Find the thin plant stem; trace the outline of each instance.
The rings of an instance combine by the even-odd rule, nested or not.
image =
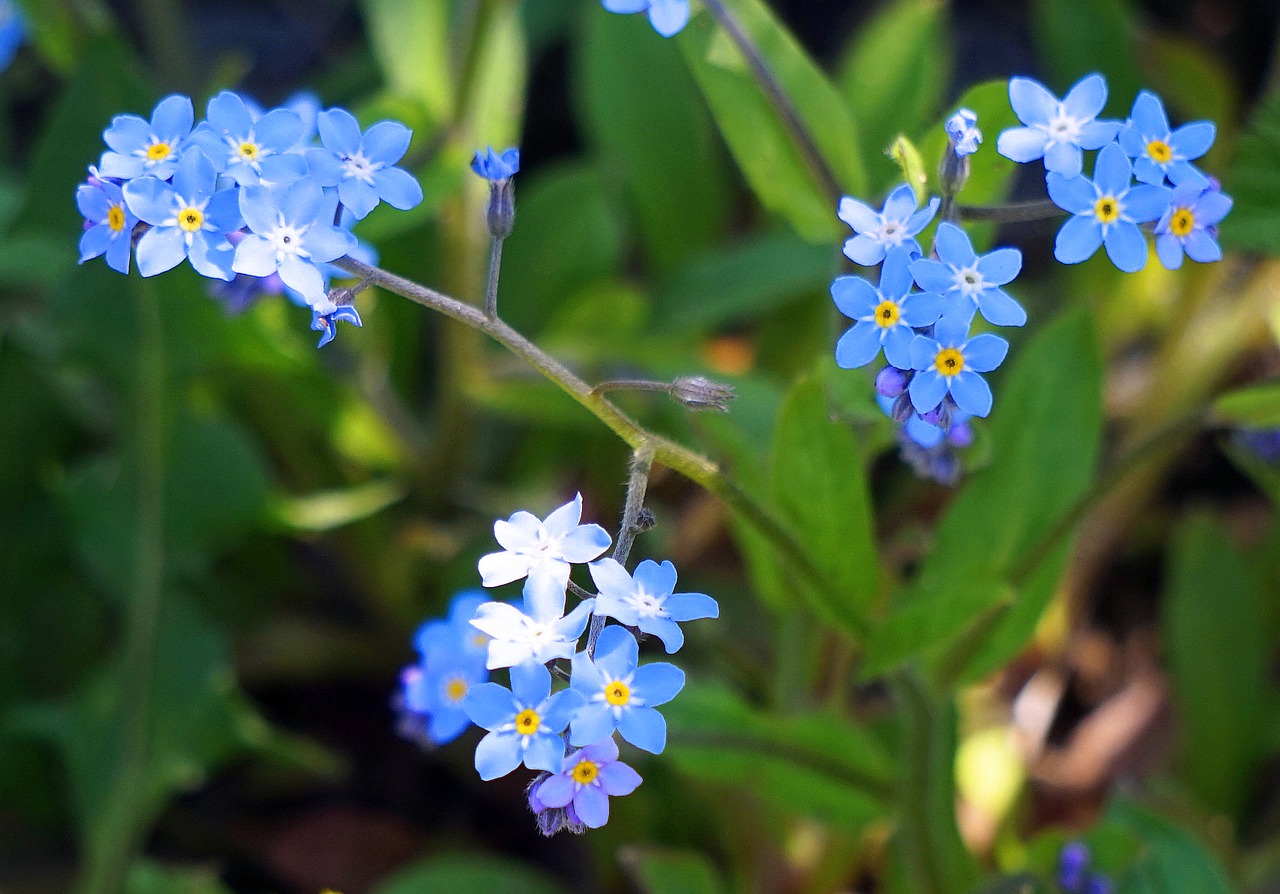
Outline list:
[[[491,319],[497,319],[497,296],[500,273],[502,250],[505,238],[497,237],[492,239],[487,279],[485,306],[485,315]]]
[[[611,380],[597,384],[592,389],[592,394],[601,394],[611,391],[623,390],[670,393],[672,387],[670,382],[643,380],[634,380],[624,379],[622,380]]]
[[[979,222],[1013,223],[1030,222],[1053,219],[1067,213],[1050,199],[1045,199],[1028,202],[986,206],[959,205],[955,207],[961,220]]]
[[[641,520],[649,478],[654,459],[653,449],[646,444],[634,450],[629,473],[623,515],[612,556],[620,565],[626,565],[637,534],[644,530]],[[593,656],[597,642],[605,623],[605,616],[593,614],[588,635],[586,649],[588,656]]]
[[[839,181],[788,94],[772,71],[759,48],[739,21],[721,0],[703,0],[704,7],[721,26],[743,55],[754,77],[820,186],[827,195],[831,205],[835,207],[843,193]]]

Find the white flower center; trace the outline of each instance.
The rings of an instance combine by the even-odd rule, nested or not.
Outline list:
[[[652,594],[641,588],[629,601],[639,617],[644,618],[666,617],[668,613],[665,608],[666,597]]]
[[[983,292],[986,286],[983,276],[978,272],[976,263],[972,266],[956,270],[954,280],[956,287],[964,297],[972,297]]]
[[[1082,121],[1066,114],[1060,106],[1058,112],[1049,122],[1046,129],[1051,142],[1073,144],[1078,140],[1083,123]]]
[[[374,173],[383,167],[382,163],[369,160],[360,151],[353,155],[343,157],[342,162],[343,171],[346,177],[355,179],[372,186]]]
[[[308,227],[295,227],[286,223],[282,214],[277,226],[268,237],[273,244],[278,263],[288,256],[298,256],[304,258],[310,258],[309,254],[304,247],[303,239]]]
[[[892,220],[882,222],[877,235],[878,241],[887,246],[901,245],[907,234],[907,229],[904,221]]]

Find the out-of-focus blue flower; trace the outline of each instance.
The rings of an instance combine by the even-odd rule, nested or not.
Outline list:
[[[16,54],[18,49],[26,38],[26,25],[19,9],[12,0],[0,0],[0,73],[8,68]]]
[[[575,655],[572,662],[571,687],[583,695],[586,704],[575,714],[570,727],[570,743],[575,746],[589,745],[612,735],[615,729],[630,743],[652,753],[661,753],[666,743],[666,722],[656,707],[670,701],[684,685],[685,675],[679,668],[667,663],[652,663],[638,667],[639,649],[636,638],[622,627],[611,625],[604,628],[597,642],[594,660],[584,652]]]
[[[1217,189],[1201,187],[1194,183],[1188,183],[1174,189],[1170,202],[1155,226],[1157,254],[1163,266],[1171,270],[1179,269],[1182,263],[1183,254],[1197,262],[1206,263],[1220,260],[1223,254],[1216,240],[1216,226],[1232,208],[1232,199]]]
[[[602,0],[604,8],[610,12],[626,14],[647,12],[651,23],[655,30],[664,37],[672,37],[684,28],[690,16],[690,0]]]
[[[836,305],[844,315],[858,321],[838,339],[835,351],[836,363],[843,368],[858,368],[870,362],[883,350],[886,360],[895,367],[909,368],[911,364],[910,348],[914,335],[913,329],[931,325],[940,317],[947,303],[943,296],[929,293],[909,293],[913,283],[910,266],[913,255],[908,247],[900,245],[889,249],[882,268],[878,288],[862,277],[840,276],[832,283],[831,293]]]
[[[890,193],[881,211],[877,212],[866,204],[849,197],[841,198],[837,216],[855,231],[856,235],[844,243],[844,254],[854,262],[866,266],[873,266],[884,260],[888,250],[897,246],[907,246],[918,256],[922,251],[914,237],[926,227],[936,213],[940,200],[933,197],[924,208],[919,210],[914,191],[908,184],[903,184]]]
[[[1270,429],[1243,429],[1235,431],[1233,438],[1238,444],[1264,461],[1270,463],[1280,462],[1280,427]]]
[[[582,497],[577,493],[574,499],[553,511],[544,522],[526,511],[516,512],[507,519],[495,521],[494,535],[504,551],[485,555],[479,560],[478,569],[485,587],[499,586],[525,577],[529,579],[525,597],[530,614],[542,618],[559,617],[563,612],[565,593],[572,564],[589,562],[601,556],[611,543],[610,535],[597,524],[581,525]]]
[[[407,151],[412,135],[410,130],[399,122],[383,121],[375,124],[362,134],[358,121],[345,109],[333,108],[318,114],[317,125],[324,148],[309,149],[306,157],[313,175],[323,187],[337,187],[342,204],[361,220],[382,200],[401,211],[409,209],[422,202],[422,188],[413,176],[396,165]]]
[[[349,304],[334,305],[332,310],[314,309],[311,325],[311,329],[321,333],[318,343],[316,348],[322,348],[337,336],[337,321],[345,321],[357,327],[362,327],[362,321],[355,307]]]
[[[532,578],[525,583],[523,604],[519,607],[499,602],[489,602],[480,606],[471,625],[491,637],[488,647],[487,665],[491,670],[531,661],[543,663],[559,658],[571,658],[576,650],[577,641],[585,628],[595,604],[595,599],[586,599],[564,616],[564,593],[562,589],[558,605],[548,603],[546,590],[541,590],[537,599],[531,600]]]
[[[114,183],[94,177],[92,182],[79,186],[76,196],[77,206],[86,220],[86,229],[79,243],[79,264],[105,254],[108,266],[121,273],[129,273],[133,230],[138,218],[129,211],[121,188]]]
[[[979,311],[988,322],[1001,326],[1020,326],[1026,323],[1026,311],[1000,287],[1015,279],[1021,268],[1021,254],[1016,248],[1000,248],[979,257],[963,229],[949,222],[939,224],[934,246],[938,260],[922,258],[910,263],[910,273],[924,291],[947,299],[949,307],[944,313],[962,317],[966,323],[972,320],[975,310]]]
[[[628,765],[618,760],[619,750],[613,739],[609,738],[576,751],[564,758],[560,772],[545,779],[538,785],[536,796],[539,802],[546,807],[552,808],[572,806],[575,815],[587,828],[599,828],[607,823],[609,814],[609,797],[624,796],[634,791],[642,782],[641,777]]]
[[[977,115],[972,111],[963,107],[947,120],[945,127],[952,149],[957,156],[962,157],[973,154],[977,149],[983,138],[981,131],[976,127]]]
[[[1129,120],[1119,134],[1119,143],[1129,157],[1134,159],[1133,173],[1138,181],[1155,185],[1164,184],[1166,176],[1174,185],[1193,184],[1203,189],[1208,186],[1208,178],[1189,162],[1205,154],[1215,141],[1216,129],[1211,121],[1192,122],[1172,131],[1161,100],[1152,92],[1142,91],[1135,100]]]
[[[234,277],[232,262],[235,252],[226,235],[243,225],[234,190],[216,191],[217,175],[212,164],[202,152],[193,149],[182,156],[171,184],[151,176],[141,177],[124,183],[123,192],[129,210],[152,227],[139,240],[136,251],[137,267],[144,277],[153,276],[173,268],[185,258],[203,276],[230,281]]]
[[[476,749],[475,765],[482,779],[489,780],[506,775],[523,763],[526,767],[556,773],[561,770],[566,746],[561,735],[574,713],[583,705],[582,696],[570,688],[551,695],[551,675],[541,663],[524,663],[511,668],[511,690],[496,683],[485,683],[472,687],[462,702],[463,709],[472,722],[490,731],[481,741]]]
[[[1055,242],[1055,257],[1064,264],[1079,263],[1092,256],[1104,243],[1109,259],[1122,271],[1135,272],[1145,266],[1147,258],[1147,243],[1137,224],[1156,220],[1162,216],[1172,197],[1172,191],[1166,187],[1145,184],[1134,186],[1131,179],[1132,165],[1119,145],[1112,143],[1099,152],[1092,181],[1082,176],[1067,177],[1059,173],[1050,173],[1047,178],[1048,194],[1058,206],[1074,215],[1060,229]]]
[[[148,175],[167,181],[176,171],[194,122],[194,111],[190,98],[179,95],[172,95],[161,100],[154,109],[150,122],[132,114],[113,117],[111,126],[102,134],[110,150],[102,155],[99,165],[99,177],[127,180]]]
[[[500,154],[496,153],[492,147],[488,147],[485,151],[476,151],[471,166],[474,173],[490,181],[497,182],[510,179],[519,171],[520,163],[520,153],[518,148],[509,148]]]
[[[918,413],[927,413],[940,405],[949,393],[959,409],[973,416],[984,417],[990,412],[992,401],[991,389],[979,373],[988,372],[998,367],[1007,355],[1008,342],[993,334],[980,334],[968,340],[969,325],[961,318],[949,318],[944,316],[935,327],[934,337],[917,336],[912,345],[913,366],[916,372],[909,387],[909,396]]]
[[[714,599],[702,593],[673,593],[678,576],[672,562],[665,561],[660,565],[648,559],[638,564],[633,578],[617,560],[607,558],[592,563],[588,568],[600,594],[595,600],[595,614],[613,618],[623,624],[659,638],[670,655],[682,647],[684,636],[677,622],[718,617],[718,605]]]
[[[1088,847],[1081,841],[1071,841],[1064,845],[1059,854],[1058,876],[1057,880],[1060,888],[1069,894],[1080,894],[1083,890],[1086,878],[1086,874],[1090,860],[1090,853]]]
[[[325,194],[312,178],[308,177],[286,186],[244,186],[239,189],[239,206],[251,233],[235,247],[234,272],[266,277],[277,272],[286,285],[298,291],[312,307],[324,313],[331,313],[325,281],[317,264],[335,260],[349,253],[355,247],[355,239],[348,231],[332,225],[336,208],[336,196]]]
[[[1106,104],[1107,90],[1105,81],[1099,73],[1084,78],[1072,87],[1062,102],[1037,81],[1022,77],[1012,78],[1009,83],[1010,102],[1019,119],[1025,126],[1006,130],[1000,134],[997,144],[998,152],[1016,162],[1023,163],[1043,158],[1046,170],[1070,177],[1080,174],[1082,167],[1082,150],[1098,150],[1114,139],[1121,126],[1120,122],[1095,120]]]
[[[256,119],[243,98],[231,91],[223,91],[208,102],[207,119],[192,132],[191,142],[201,148],[213,162],[216,169],[240,185],[255,185],[263,181],[278,184],[292,183],[307,175],[309,167],[302,156],[291,152],[302,138],[305,127],[298,114],[283,108],[276,108]]]
[[[476,617],[480,606],[491,600],[488,594],[481,590],[472,588],[459,592],[451,601],[447,618],[430,621],[423,625],[415,636],[415,644],[420,653],[424,655],[440,652],[457,652],[480,667],[485,665],[490,637],[470,624]]]

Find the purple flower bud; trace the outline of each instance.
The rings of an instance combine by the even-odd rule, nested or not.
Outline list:
[[[1068,894],[1083,894],[1086,877],[1085,873],[1090,860],[1090,853],[1088,847],[1081,841],[1072,841],[1064,845],[1060,852],[1058,881],[1061,888]]]
[[[967,422],[955,423],[948,429],[946,439],[948,443],[957,448],[961,449],[969,447],[973,443],[974,437],[971,425]]]
[[[890,365],[883,368],[877,375],[875,381],[876,392],[887,398],[898,398],[905,392],[909,380],[907,372]]]

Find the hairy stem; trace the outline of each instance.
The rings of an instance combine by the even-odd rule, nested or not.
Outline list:
[[[492,241],[487,278],[485,309],[486,316],[492,319],[497,319],[497,296],[500,273],[502,251],[504,238],[494,237]]]
[[[636,536],[645,528],[641,520],[649,477],[654,459],[653,449],[646,444],[634,450],[629,474],[623,515],[612,556],[617,562],[625,567]],[[592,615],[586,650],[588,655],[594,656],[596,644],[605,623],[603,615]]]

